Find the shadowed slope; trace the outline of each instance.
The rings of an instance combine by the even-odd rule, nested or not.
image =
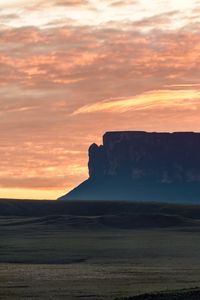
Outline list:
[[[17,217],[11,223],[9,219],[2,218],[0,222],[0,226],[23,225],[38,225],[47,226],[54,225],[66,227],[88,228],[99,228],[103,227],[120,228],[132,229],[135,228],[158,228],[176,226],[200,226],[200,206],[196,205],[183,205],[152,203],[145,203],[121,201],[71,201],[67,202],[51,201],[2,200],[0,202],[0,215],[5,217],[13,216]]]

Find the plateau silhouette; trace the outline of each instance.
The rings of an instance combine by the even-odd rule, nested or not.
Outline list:
[[[58,200],[127,200],[142,201],[183,202],[198,203],[200,199],[200,133],[188,132],[160,133],[155,132],[151,133],[140,131],[128,131],[124,132],[108,132],[103,135],[103,145],[92,144],[89,148],[89,160],[88,164],[89,174],[89,178],[74,189]]]

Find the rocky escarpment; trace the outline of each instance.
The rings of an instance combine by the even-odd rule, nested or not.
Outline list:
[[[89,149],[89,179],[61,199],[122,200],[179,201],[197,202],[200,201],[200,133],[186,132],[164,133],[156,133],[138,132],[134,131],[132,132],[107,132],[103,137],[103,145],[92,144]]]

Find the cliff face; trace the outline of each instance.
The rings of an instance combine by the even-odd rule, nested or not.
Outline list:
[[[62,199],[86,199],[139,200],[178,201],[200,201],[200,133],[186,132],[166,133],[128,132],[106,132],[103,137],[103,145],[99,146],[92,144],[89,149],[89,179]]]
[[[103,138],[103,146],[98,147],[97,145],[93,144],[89,149],[89,171],[90,177],[113,176],[126,178],[135,181],[149,181],[166,183],[175,182],[200,182],[200,134],[192,133],[157,133],[135,132],[107,132]]]

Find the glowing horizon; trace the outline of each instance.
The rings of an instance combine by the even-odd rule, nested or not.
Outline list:
[[[150,2],[146,0],[36,0],[28,2],[24,0],[9,0],[0,4],[0,126],[1,136],[0,153],[1,157],[0,176],[0,198],[16,198],[55,199],[73,188],[88,177],[87,164],[87,151],[90,144],[94,142],[100,144],[104,132],[122,130],[161,131],[193,131],[200,132],[200,83],[199,79],[200,27],[200,5],[197,1],[161,0]]]

